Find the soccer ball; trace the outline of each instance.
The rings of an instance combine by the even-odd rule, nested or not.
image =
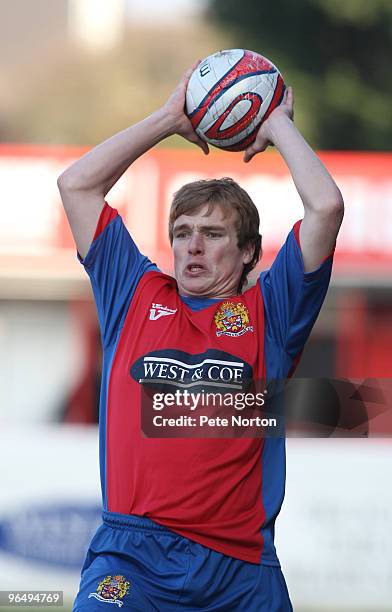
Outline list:
[[[284,81],[276,66],[266,58],[255,52],[241,49],[231,49],[217,52],[203,60],[193,72],[189,81],[186,94],[186,112],[196,133],[206,142],[229,151],[242,151],[254,141],[260,125],[281,102],[285,89]]]

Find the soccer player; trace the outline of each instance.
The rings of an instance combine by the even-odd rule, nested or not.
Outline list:
[[[163,274],[137,248],[117,212],[105,202],[105,196],[133,161],[166,137],[177,133],[209,152],[206,144],[195,134],[184,112],[185,91],[193,68],[187,72],[166,104],[146,119],[108,139],[70,166],[59,178],[59,187],[80,258],[91,280],[99,318],[104,356],[100,408],[100,463],[104,511],[102,524],[92,541],[84,565],[74,610],[101,611],[110,603],[131,611],[217,610],[222,611],[288,611],[292,608],[274,545],[274,523],[284,498],[285,446],[283,438],[180,439],[147,437],[141,433],[141,402],[143,385],[192,390],[192,382],[201,379],[207,390],[230,380],[235,386],[247,377],[266,380],[286,377],[292,372],[325,298],[331,271],[333,250],[343,214],[342,196],[331,176],[293,124],[293,93],[289,87],[282,102],[262,125],[254,143],[244,152],[245,163],[272,143],[284,157],[304,206],[304,218],[293,227],[270,270],[262,273],[255,286],[245,291],[246,277],[260,257],[259,213],[247,193],[231,179],[200,181],[183,186],[174,197],[169,220],[169,234],[174,256],[175,279]],[[139,202],[141,218],[144,204]]]

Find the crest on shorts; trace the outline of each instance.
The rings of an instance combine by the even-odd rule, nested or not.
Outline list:
[[[109,575],[104,578],[98,585],[96,591],[89,594],[88,598],[93,597],[100,601],[107,603],[115,604],[120,607],[124,604],[123,599],[128,592],[130,587],[130,582],[126,580],[124,576],[118,575],[111,576]]]
[[[233,337],[240,336],[249,331],[253,331],[253,326],[249,325],[249,315],[247,307],[241,302],[236,303],[232,302],[225,302],[220,305],[215,314],[214,319],[216,326],[216,335],[218,336],[225,335]]]

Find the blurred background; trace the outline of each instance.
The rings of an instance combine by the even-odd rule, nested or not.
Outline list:
[[[62,170],[91,146],[149,114],[167,99],[181,75],[194,61],[223,48],[245,47],[271,58],[295,92],[295,123],[324,160],[343,193],[347,212],[338,241],[331,289],[297,371],[297,376],[385,381],[392,378],[392,122],[390,52],[392,39],[392,3],[388,0],[277,0],[273,2],[221,0],[172,0],[168,2],[133,0],[0,0],[0,182],[2,190],[0,234],[0,473],[3,486],[0,498],[0,589],[63,589],[69,606],[77,588],[85,549],[99,521],[100,494],[96,421],[101,357],[96,314],[87,277],[78,262],[55,182]],[[296,611],[392,611],[392,544],[391,439],[379,437],[360,440],[288,440],[288,493],[277,525],[277,547]],[[165,271],[172,272],[172,262],[166,234],[167,214],[173,192],[185,182],[203,177],[234,176],[249,192],[261,212],[264,256],[258,271],[268,267],[293,224],[302,214],[298,196],[282,161],[274,151],[265,152],[245,167],[239,154],[213,151],[208,159],[183,140],[174,136],[136,162],[109,194],[108,202],[119,210],[140,248]]]

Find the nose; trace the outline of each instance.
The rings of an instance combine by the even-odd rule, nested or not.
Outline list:
[[[193,231],[188,243],[188,253],[192,255],[205,253],[204,252],[204,243],[202,235],[199,232],[195,231]]]

